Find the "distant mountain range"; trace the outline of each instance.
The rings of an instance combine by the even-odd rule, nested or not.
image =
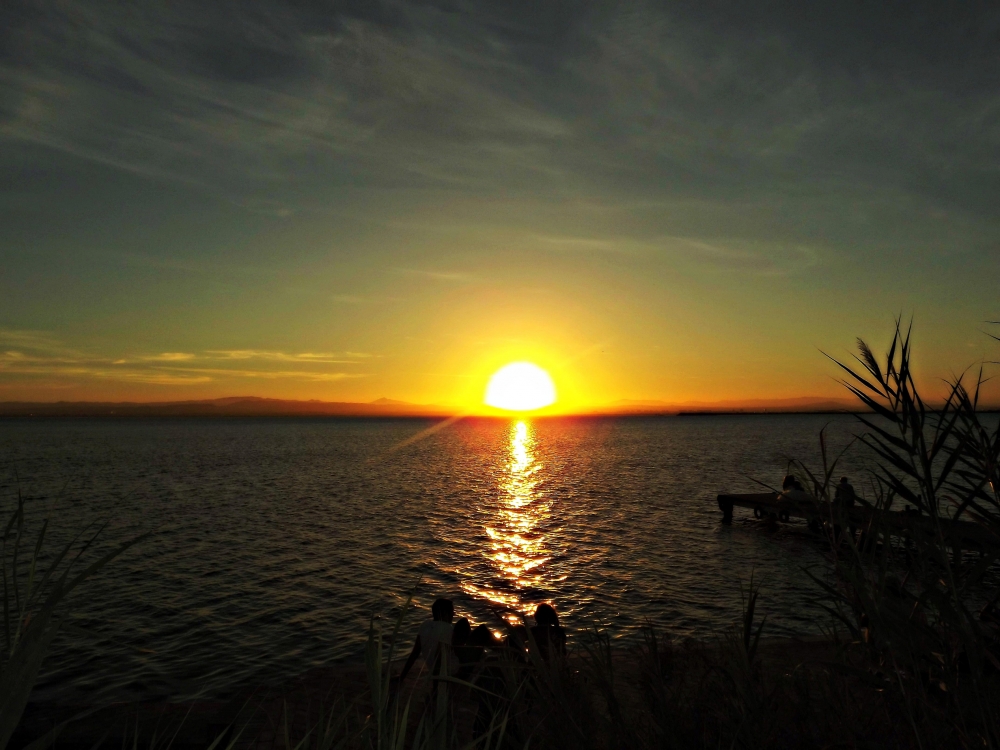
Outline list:
[[[0,402],[0,417],[182,417],[324,416],[361,417],[441,417],[454,415],[454,410],[434,405],[421,405],[385,398],[366,403],[286,400],[255,397],[230,397],[216,399],[166,402]],[[597,415],[756,413],[830,412],[857,411],[857,403],[847,399],[806,397],[787,399],[757,399],[742,401],[682,402],[622,400],[588,412]]]

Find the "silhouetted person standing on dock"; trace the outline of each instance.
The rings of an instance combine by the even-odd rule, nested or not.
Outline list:
[[[856,503],[856,494],[854,488],[850,483],[848,477],[844,476],[840,480],[835,492],[834,501],[834,506],[849,518],[849,511]],[[853,524],[849,524],[849,528],[852,540],[857,530]],[[835,528],[835,532],[839,537],[840,531],[839,525]]]
[[[854,506],[856,502],[856,496],[854,488],[850,483],[847,476],[840,478],[840,482],[836,489],[834,502],[841,507],[846,509]]]
[[[443,653],[450,651],[452,640],[452,622],[454,615],[453,603],[447,599],[439,598],[432,605],[432,619],[424,622],[420,628],[412,650],[400,674],[400,683],[404,680],[418,657],[422,657],[433,675],[440,674],[440,664]]]

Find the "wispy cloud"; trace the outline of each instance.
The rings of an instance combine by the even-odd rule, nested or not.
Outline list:
[[[365,352],[346,351],[340,354],[311,352],[291,353],[269,350],[211,350],[200,352],[165,352],[118,357],[103,357],[67,347],[55,336],[47,332],[0,329],[0,345],[12,347],[0,350],[0,385],[10,381],[41,378],[63,382],[81,382],[98,380],[171,386],[196,385],[248,379],[311,382],[334,382],[347,379],[365,377],[366,373],[353,369],[349,372],[329,370],[331,364],[357,366],[362,361],[376,356]],[[260,365],[254,368],[222,366],[226,362],[241,363],[256,362]],[[268,363],[297,364],[295,370],[284,367],[270,368]]]
[[[733,237],[704,239],[695,237],[669,236],[638,238],[631,236],[602,237],[560,236],[534,236],[529,239],[538,247],[558,253],[605,254],[629,257],[656,258],[685,265],[689,267],[721,272],[734,272],[765,276],[777,276],[792,275],[806,270],[820,263],[821,253],[815,248],[804,244],[763,241],[748,237]]]
[[[710,241],[681,237],[665,237],[658,244],[667,253],[676,255],[702,266],[722,271],[768,276],[785,276],[805,271],[819,263],[819,256],[815,249],[802,245],[763,242],[745,239]]]
[[[228,194],[240,205],[257,205],[260,185],[286,182],[290,160],[334,164],[348,157],[363,166],[378,181],[391,173],[443,184],[467,183],[477,171],[484,179],[488,173],[471,154],[496,153],[492,159],[534,170],[542,153],[537,142],[564,137],[570,131],[565,121],[504,90],[504,84],[530,71],[500,45],[483,47],[468,34],[482,19],[454,17],[449,27],[437,12],[401,3],[391,3],[391,14],[406,24],[390,26],[333,12],[313,28],[295,9],[248,2],[235,11],[240,20],[197,4],[145,6],[123,15],[110,3],[97,2],[62,8],[50,18],[10,29],[13,57],[0,71],[0,82],[10,95],[10,116],[2,122],[0,135],[43,145],[157,179],[166,178]],[[60,39],[67,24],[81,31],[85,44],[69,54]],[[266,207],[284,216],[293,209],[280,203]],[[450,151],[440,151],[444,131],[449,132]],[[238,189],[250,178],[252,190]]]
[[[33,356],[40,356],[55,357],[70,360],[83,356],[79,351],[67,346],[57,337],[46,331],[0,328],[0,346],[9,347],[8,355],[25,357],[24,351],[31,352]]]
[[[612,253],[620,253],[625,252],[625,247],[629,244],[606,239],[572,236],[555,236],[537,235],[532,238],[543,246],[556,251]]]
[[[65,362],[61,360],[36,358],[29,360],[9,361],[0,357],[0,381],[29,378],[54,378],[76,382],[98,380],[161,385],[196,385],[210,382],[214,379],[207,375],[189,371],[167,372],[154,368],[144,369],[117,366],[110,363]]]
[[[139,358],[144,361],[161,362],[174,362],[185,361],[194,359],[196,355],[191,353],[177,352],[165,352],[157,354],[143,356]],[[120,361],[124,364],[124,359]]]
[[[331,300],[339,304],[352,305],[360,305],[365,304],[369,301],[366,297],[358,295],[339,294],[331,295]]]
[[[472,280],[473,276],[467,273],[458,271],[451,271],[397,267],[392,270],[401,274],[420,277],[437,281],[456,283],[465,282]]]
[[[923,28],[908,42],[878,37],[879,18],[859,10],[856,28],[820,52],[808,25],[799,28],[782,14],[719,8],[719,19],[649,2],[583,3],[572,13],[544,13],[530,4],[502,11],[488,3],[463,3],[454,12],[393,0],[356,13],[334,3],[327,12],[272,0],[217,7],[191,2],[141,4],[124,11],[115,2],[97,1],[54,6],[43,16],[10,17],[0,75],[4,106],[0,140],[33,143],[128,171],[221,194],[238,206],[279,216],[331,206],[331,190],[459,196],[508,200],[516,197],[564,206],[566,198],[620,206],[642,199],[675,204],[709,195],[724,204],[765,198],[774,220],[732,211],[726,234],[798,245],[796,223],[825,227],[822,236],[847,241],[857,204],[876,214],[868,233],[889,235],[901,224],[912,226],[913,242],[933,235],[920,230],[945,208],[951,219],[973,216],[963,237],[998,237],[985,202],[997,149],[995,55],[970,56],[964,35]],[[688,237],[715,246],[720,228],[711,214],[678,228],[667,216],[626,216],[618,231]],[[627,252],[628,244],[581,238],[549,240],[566,251]],[[211,274],[211,264],[189,259],[136,258],[129,262]],[[869,48],[857,38],[902,46],[863,66],[854,58]],[[401,269],[425,278],[457,284],[470,275],[450,269]],[[932,66],[922,52],[928,39],[938,51]],[[341,304],[360,304],[359,296],[334,295]],[[64,43],[66,28],[76,29],[74,45]],[[974,33],[968,44],[988,44]]]
[[[259,360],[289,362],[314,363],[353,364],[357,355],[347,352],[341,354],[333,353],[315,353],[311,352],[297,353],[287,353],[278,351],[256,350],[209,350],[204,353],[211,358],[227,360]]]
[[[382,305],[388,303],[401,302],[401,298],[396,296],[380,295],[335,294],[334,294],[329,297],[335,303],[344,305],[355,306]]]
[[[330,382],[348,379],[366,377],[365,373],[354,373],[302,370],[256,370],[225,368],[210,368],[196,367],[174,368],[164,368],[180,372],[196,374],[207,377],[212,380],[222,380],[232,378],[270,380],[276,380],[285,379],[310,382]]]

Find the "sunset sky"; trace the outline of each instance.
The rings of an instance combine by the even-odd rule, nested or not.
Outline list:
[[[914,318],[918,363],[927,382],[1000,354],[986,322],[1000,317],[1000,13],[984,4],[918,3],[373,2],[8,2],[0,13],[0,400],[169,400],[241,395],[365,402],[379,397],[463,407],[481,402],[488,375],[512,360],[531,360],[552,373],[563,409],[584,409],[625,399],[673,402],[844,395],[822,350],[845,357],[859,335],[883,347],[897,315]]]

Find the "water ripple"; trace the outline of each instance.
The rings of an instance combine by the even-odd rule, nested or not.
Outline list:
[[[814,630],[818,613],[804,603],[813,588],[802,568],[823,562],[818,546],[791,528],[768,534],[752,523],[721,527],[714,496],[721,491],[756,491],[747,474],[777,482],[791,457],[816,457],[818,430],[829,421],[832,443],[844,443],[855,424],[849,417],[757,416],[747,417],[506,421],[469,419],[398,450],[390,449],[431,425],[421,420],[0,421],[0,501],[9,511],[16,493],[14,467],[37,520],[46,515],[54,521],[50,550],[87,522],[109,520],[108,542],[153,529],[155,536],[112,564],[76,598],[73,627],[60,635],[36,693],[38,699],[102,701],[201,694],[223,696],[243,685],[277,681],[330,662],[360,659],[370,614],[398,607],[419,578],[424,582],[416,603],[423,608],[438,594],[453,597],[460,614],[491,623],[551,600],[570,627],[601,623],[626,638],[648,617],[680,636],[704,636],[731,623],[739,608],[738,582],[753,570],[764,583],[762,601],[772,635]],[[857,459],[848,454],[846,472],[858,471]]]

